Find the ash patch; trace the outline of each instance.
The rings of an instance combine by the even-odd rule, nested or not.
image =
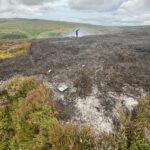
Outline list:
[[[101,97],[104,95],[103,94],[98,92],[98,89],[94,88],[92,93],[91,95],[86,97],[87,98],[78,98],[77,97],[75,106],[76,110],[75,116],[72,118],[72,122],[75,124],[80,126],[85,125],[91,127],[97,133],[106,132],[108,133],[117,131],[119,128],[119,111],[121,110],[126,114],[124,115],[128,116],[138,104],[138,98],[140,97],[134,97],[133,99],[133,95],[127,96],[129,95],[122,95],[124,94],[119,95],[118,93],[112,92],[108,92],[106,97]]]

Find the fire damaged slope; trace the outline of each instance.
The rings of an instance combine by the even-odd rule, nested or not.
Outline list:
[[[138,99],[142,96],[148,96],[150,92],[150,38],[150,31],[149,30],[142,32],[127,32],[123,34],[115,34],[99,36],[92,36],[80,38],[49,39],[33,40],[28,55],[2,60],[0,60],[0,80],[6,80],[15,74],[32,75],[37,75],[42,79],[49,81],[49,86],[54,92],[55,101],[61,113],[61,119],[67,122],[71,122],[78,125],[87,124],[92,126],[97,132],[117,130],[119,125],[118,120],[118,111],[121,109],[128,115],[138,103]]]

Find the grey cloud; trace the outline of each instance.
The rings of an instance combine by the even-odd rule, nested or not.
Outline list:
[[[38,5],[49,2],[53,2],[57,0],[16,0],[18,3],[26,5]]]
[[[120,5],[123,0],[69,0],[69,5],[70,3],[71,8],[76,9],[87,9],[91,10],[92,9],[107,10],[112,9]]]

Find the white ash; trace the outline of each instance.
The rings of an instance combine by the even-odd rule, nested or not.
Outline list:
[[[104,131],[108,133],[112,131],[113,129],[113,123],[111,118],[105,116],[104,111],[100,104],[100,101],[96,96],[97,89],[95,88],[93,88],[93,93],[92,95],[87,97],[84,99],[79,98],[76,100],[76,104],[75,106],[77,110],[76,114],[77,115],[73,118],[75,123],[79,124],[81,123],[90,126],[95,132],[99,133]]]
[[[111,114],[107,115],[107,116],[105,115],[106,113],[103,106],[101,104],[101,99],[97,97],[98,91],[96,87],[94,87],[91,96],[86,97],[85,99],[79,98],[76,99],[76,104],[75,106],[77,110],[76,111],[76,116],[73,118],[75,123],[80,125],[85,124],[91,127],[92,127],[93,130],[98,133],[105,132],[109,133],[114,131],[115,127],[113,120],[113,119],[118,117],[118,111],[120,108],[123,109],[127,109],[128,112],[130,112],[138,105],[138,101],[139,97],[138,96],[136,97],[133,95],[120,94],[120,95],[114,92],[108,92],[107,95],[106,99],[111,100],[109,101],[114,100],[115,102]]]
[[[94,130],[98,132],[102,132],[104,131],[109,133],[110,132],[113,130],[113,124],[111,118],[105,116],[103,110],[99,105],[99,99],[98,99],[94,96],[90,96],[85,99],[80,99],[80,97],[77,101],[76,106],[78,113],[77,117],[78,116],[79,118],[77,119],[76,117],[76,121],[80,121],[86,124],[87,125],[91,126]]]

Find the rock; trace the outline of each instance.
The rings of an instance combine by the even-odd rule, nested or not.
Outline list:
[[[63,92],[67,90],[68,88],[68,86],[64,83],[63,83],[59,85],[57,89],[61,92]]]

